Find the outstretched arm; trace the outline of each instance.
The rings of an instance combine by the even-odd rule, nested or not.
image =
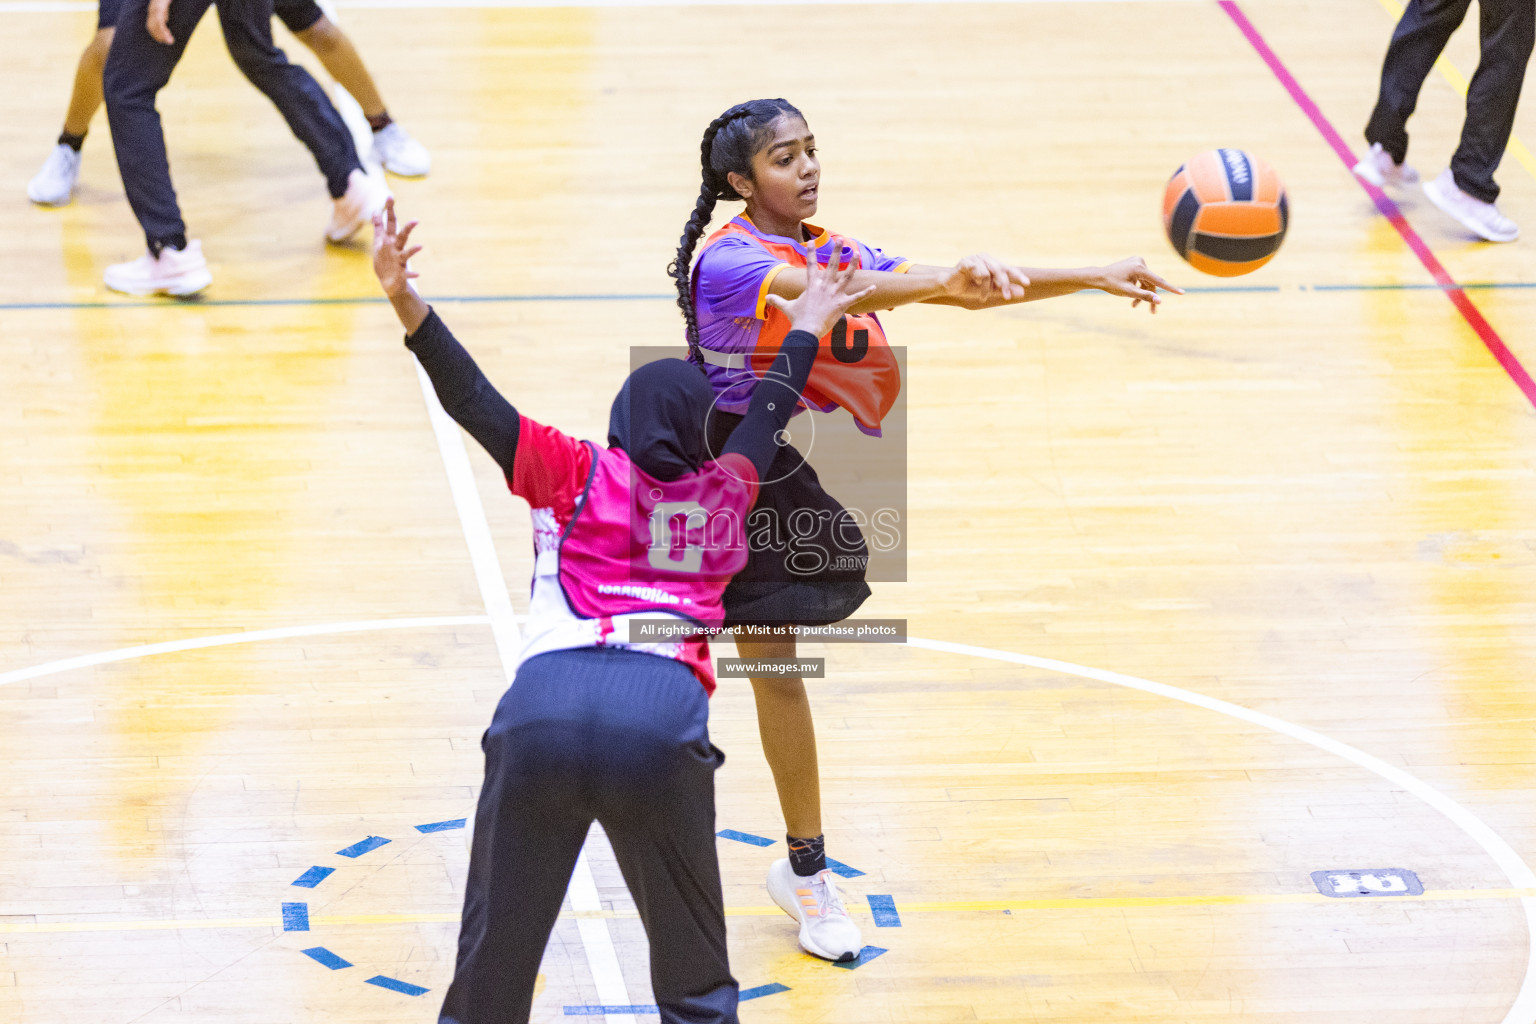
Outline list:
[[[374,217],[374,267],[377,277],[407,333],[406,343],[430,378],[444,410],[480,443],[510,478],[513,470],[520,427],[520,415],[484,376],[468,352],[458,342],[441,319],[416,292],[410,281],[418,275],[408,267],[408,261],[421,247],[407,247],[416,221],[397,231],[394,203],[390,198],[383,213]]]
[[[1023,270],[1005,265],[990,257],[979,255],[965,258],[952,267],[914,266],[905,272],[854,270],[852,289],[867,292],[867,297],[859,300],[846,312],[854,314],[870,313],[918,302],[964,305],[996,294],[1007,301],[1024,301],[1022,296],[1032,280]],[[768,292],[785,299],[795,299],[806,289],[808,268],[787,268],[775,277]]]
[[[947,294],[942,270],[935,272],[935,268],[925,268],[920,274],[862,270],[854,269],[851,284],[854,290],[867,292],[868,296],[854,304],[846,312],[856,314],[880,311],[912,303],[933,301]],[[808,268],[789,267],[778,274],[769,287],[769,294],[786,300],[794,300],[807,290]]]
[[[1150,312],[1154,312],[1163,299],[1157,294],[1159,289],[1178,294],[1184,292],[1152,272],[1141,258],[1133,257],[1105,267],[1090,267],[1074,269],[1021,269],[1029,282],[1020,294],[1007,295],[999,288],[976,288],[965,294],[940,296],[926,301],[935,304],[953,305],[969,309],[984,309],[1060,296],[1087,289],[1098,289],[1113,295],[1133,298],[1133,308],[1143,302],[1148,303]],[[911,271],[924,273],[943,272],[944,268],[914,266]],[[972,259],[994,262],[991,257],[981,256]]]
[[[829,332],[841,317],[871,296],[873,285],[859,285],[860,275],[851,261],[845,268],[830,262],[824,267],[814,264],[805,270],[806,285],[792,301],[771,293],[767,301],[790,317],[791,328],[766,376],[757,383],[747,413],[732,432],[721,454],[733,452],[746,456],[756,468],[759,479],[765,478],[779,446],[778,437],[787,425],[807,381],[819,347],[819,338]],[[841,252],[840,238],[834,235],[834,253]]]
[[[905,273],[857,270],[853,281],[858,288],[873,286],[874,290],[848,310],[852,313],[869,313],[916,302],[949,305],[975,310],[1033,301],[1094,289],[1133,299],[1133,308],[1145,301],[1153,313],[1161,302],[1158,289],[1178,294],[1183,292],[1149,270],[1142,258],[1130,258],[1105,267],[1070,269],[1032,269],[1008,265],[985,253],[966,257],[950,267],[914,265]],[[770,285],[770,294],[793,299],[805,289],[806,270],[791,267],[781,272]]]

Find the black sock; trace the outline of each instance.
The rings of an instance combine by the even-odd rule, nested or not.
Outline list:
[[[796,875],[804,877],[814,875],[827,868],[824,846],[824,835],[819,835],[813,838],[798,838],[786,835],[789,852],[789,859],[792,869]]]
[[[150,241],[148,247],[152,255],[158,257],[163,250],[168,248],[177,251],[185,250],[187,242],[184,232],[167,237]]]
[[[372,131],[377,132],[382,130],[392,123],[392,119],[386,110],[378,115],[367,119]]]
[[[61,134],[57,140],[58,144],[67,145],[76,152],[80,152],[85,138],[85,134],[75,135],[66,131],[61,131]]]

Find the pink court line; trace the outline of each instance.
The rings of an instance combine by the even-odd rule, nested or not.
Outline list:
[[[1218,4],[1236,25],[1351,173],[1435,280],[1499,364],[1531,403],[1536,408],[1536,381],[1509,349],[1459,284],[1454,281],[1423,239],[1406,219],[1395,202],[1380,189],[1352,174],[1357,157],[1234,0],[1218,0]]]

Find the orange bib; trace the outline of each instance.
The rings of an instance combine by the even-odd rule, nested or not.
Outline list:
[[[899,367],[878,319],[874,314],[845,315],[826,336],[820,339],[821,348],[815,360],[802,399],[804,405],[826,413],[840,406],[850,412],[862,432],[879,436],[881,422],[894,405],[901,386]],[[746,364],[759,378],[767,372],[790,329],[789,317],[775,307],[767,305],[755,345]],[[788,266],[806,268],[807,256],[798,245],[763,238],[731,221],[709,236],[699,253],[731,234],[743,235]]]

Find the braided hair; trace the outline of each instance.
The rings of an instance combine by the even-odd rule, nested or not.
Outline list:
[[[771,139],[770,128],[779,118],[785,116],[802,117],[797,108],[782,98],[753,100],[733,106],[714,119],[705,130],[701,145],[702,182],[698,199],[681,237],[674,261],[667,267],[678,292],[677,303],[684,316],[690,355],[702,371],[705,367],[691,285],[691,262],[698,242],[711,219],[717,202],[743,199],[729,183],[728,175],[733,172],[751,178],[752,157]]]

